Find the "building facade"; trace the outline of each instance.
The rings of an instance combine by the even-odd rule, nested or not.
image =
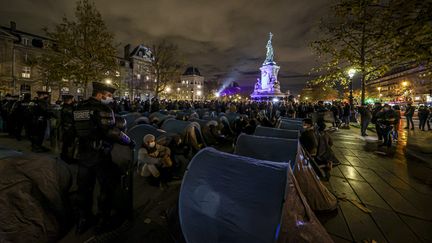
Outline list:
[[[55,101],[59,99],[64,95],[74,95],[77,100],[85,98],[86,93],[88,97],[92,92],[85,92],[91,90],[91,83],[84,87],[76,82],[64,79],[49,83],[45,81],[40,69],[37,64],[37,59],[52,48],[56,44],[52,39],[18,30],[15,22],[11,22],[9,27],[0,26],[0,98],[7,94],[18,95],[29,93],[34,97],[37,91],[43,90],[51,93],[51,101]],[[150,49],[143,45],[138,45],[132,51],[130,45],[124,46],[124,55],[117,58],[118,68],[114,76],[115,80],[120,86],[114,96],[134,98],[140,97],[141,98],[151,97],[154,95],[153,88],[155,82],[150,67],[153,55]]]
[[[188,67],[181,77],[181,78],[175,85],[172,89],[166,90],[173,94],[170,96],[176,99],[182,100],[197,101],[201,101],[205,100],[204,87],[204,78],[196,67]]]
[[[124,47],[124,58],[119,58],[120,62],[120,78],[121,88],[117,94],[117,95],[122,97],[137,98],[145,99],[154,96],[154,87],[155,83],[154,76],[151,71],[151,64],[153,59],[153,55],[150,49],[142,44],[136,46],[131,52],[130,48],[131,46],[129,44]]]
[[[0,26],[0,97],[8,93],[15,95],[29,93],[33,96],[40,90],[46,90],[51,91],[44,81],[37,64],[37,59],[54,44],[53,41],[45,37],[21,31],[16,28],[16,22],[11,22],[9,27]]]
[[[386,75],[378,79],[367,82],[366,86],[367,92],[369,97],[375,97],[381,100],[389,102],[396,102],[394,103],[412,101],[419,104],[424,103],[432,103],[432,83],[431,74],[432,70],[428,69],[423,66],[418,66],[414,67],[406,67],[395,69],[390,72]]]

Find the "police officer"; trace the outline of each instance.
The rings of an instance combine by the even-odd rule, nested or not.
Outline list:
[[[31,115],[31,122],[30,135],[32,146],[32,151],[37,153],[50,151],[49,149],[42,146],[46,131],[47,127],[47,122],[50,116],[49,107],[49,93],[45,91],[38,91],[37,96],[31,103],[30,101],[29,107]]]
[[[73,113],[74,109],[74,95],[64,95],[63,98],[63,103],[60,114],[61,118],[60,124],[62,133],[62,150],[60,155],[61,159],[68,163],[73,163],[73,148],[75,136],[74,121]]]
[[[11,111],[11,117],[13,117],[14,129],[14,134],[15,138],[19,141],[21,140],[21,136],[24,125],[26,122],[27,117],[26,116],[29,104],[30,104],[31,100],[31,96],[29,93],[25,93],[27,94],[24,94],[23,99],[16,102],[14,104]]]
[[[120,175],[117,166],[112,162],[111,153],[113,143],[118,143],[134,147],[135,143],[115,125],[115,120],[114,113],[108,105],[112,100],[112,94],[116,91],[114,86],[97,82],[93,82],[93,90],[92,97],[86,100],[79,102],[73,113],[74,117],[74,125],[77,138],[77,149],[75,158],[79,165],[78,182],[78,204],[79,216],[77,228],[77,233],[84,233],[92,224],[92,200],[95,181],[97,179],[100,185],[100,194],[98,198],[98,208],[100,219],[97,230],[102,231],[109,230],[118,225],[114,224],[121,221],[111,214],[113,198],[113,192],[120,180]]]

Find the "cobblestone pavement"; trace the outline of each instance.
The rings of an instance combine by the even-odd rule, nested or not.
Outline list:
[[[378,142],[376,136],[363,137],[359,136],[360,132],[356,127],[348,130],[340,130],[333,133],[334,144],[334,151],[342,164],[334,168],[331,173],[332,177],[327,185],[339,199],[339,206],[337,214],[319,216],[323,224],[336,242],[361,242],[374,240],[378,242],[432,242],[432,211],[430,205],[432,201],[432,170],[429,164],[414,158],[406,157],[405,152],[408,136],[416,136],[411,131],[401,130],[398,143],[390,149],[378,149]]]

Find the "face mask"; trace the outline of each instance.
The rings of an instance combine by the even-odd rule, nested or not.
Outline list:
[[[111,104],[109,103],[113,102],[113,98],[111,97],[106,97],[106,98],[101,100],[102,103],[105,104]]]
[[[150,142],[149,145],[150,149],[151,148],[155,147],[156,143],[154,142]]]

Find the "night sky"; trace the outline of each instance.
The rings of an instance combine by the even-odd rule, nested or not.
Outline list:
[[[243,86],[253,86],[260,74],[258,70],[265,58],[267,38],[270,31],[274,34],[273,41],[276,62],[281,68],[279,79],[282,84],[282,91],[289,89],[296,93],[304,86],[305,82],[311,79],[307,74],[315,64],[315,58],[309,47],[309,43],[317,34],[316,26],[321,17],[326,14],[330,0],[270,0],[266,1],[242,0],[124,0],[95,0],[96,6],[106,22],[110,31],[114,32],[116,41],[122,47],[128,43],[135,45],[142,43],[148,45],[161,38],[167,38],[178,45],[184,54],[187,64],[197,66],[207,80],[236,81]],[[7,26],[11,20],[15,21],[19,30],[40,34],[43,34],[42,27],[52,27],[63,16],[71,17],[74,10],[75,0],[0,0],[0,25]],[[119,55],[123,55],[123,49],[119,48]]]

